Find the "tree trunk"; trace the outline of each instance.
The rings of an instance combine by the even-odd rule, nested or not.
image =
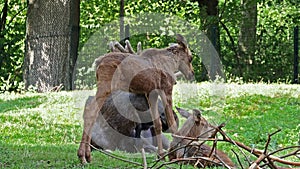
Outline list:
[[[218,58],[220,55],[220,34],[219,30],[218,11],[218,0],[197,0],[201,13],[200,15],[201,15],[204,25],[204,29],[208,38],[211,42],[214,45],[215,49],[219,55]],[[209,75],[211,79],[211,80],[215,80],[218,75],[220,76],[223,74],[215,67],[217,66],[215,57],[212,57],[211,59]]]
[[[53,0],[49,1],[41,0],[30,0],[28,5],[26,29],[25,55],[24,66],[24,77],[25,87],[27,88],[31,86],[35,87],[40,92],[48,91],[54,87],[62,84],[66,90],[72,90],[74,87],[73,83],[75,62],[76,62],[79,37],[79,8],[80,0]]]
[[[249,72],[251,69],[251,65],[255,64],[254,63],[254,59],[256,46],[256,36],[257,16],[257,4],[256,0],[241,0],[241,12],[242,16],[240,25],[239,42],[239,48],[241,56],[245,65],[243,66],[245,71]],[[252,78],[250,77],[243,77],[246,78]]]
[[[0,16],[0,38],[1,42],[3,40],[4,42],[4,35],[3,31],[5,30],[6,23],[8,12],[8,1],[6,0],[4,4],[4,6],[0,14],[1,18]],[[0,43],[0,69],[2,66],[2,64],[4,60],[4,49],[5,51],[3,43]]]
[[[119,14],[120,20],[120,41],[124,40],[125,36],[124,27],[124,19],[125,15],[124,4],[124,0],[120,0],[120,16]],[[121,45],[125,45],[125,43],[124,43]]]

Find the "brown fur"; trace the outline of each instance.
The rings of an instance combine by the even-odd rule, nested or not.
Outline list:
[[[164,49],[149,49],[139,55],[115,52],[107,54],[96,61],[97,71],[96,69],[97,85],[96,99],[93,99],[92,104],[94,105],[98,105],[98,109],[84,113],[84,126],[81,143],[77,153],[82,163],[91,162],[90,146],[88,144],[91,140],[91,129],[106,98],[115,90],[121,90],[144,94],[148,97],[148,101],[151,115],[153,119],[155,131],[157,136],[158,152],[159,156],[163,154],[162,147],[162,141],[160,136],[162,128],[157,109],[157,104],[158,96],[160,96],[165,106],[165,110],[167,122],[171,129],[171,132],[175,132],[177,127],[172,110],[172,92],[175,81],[174,73],[179,70],[189,79],[193,79],[194,73],[191,64],[191,53],[184,38],[179,34],[177,38],[178,44]]]
[[[170,145],[169,154],[169,161],[179,158],[196,157],[209,157],[212,149],[211,147],[205,144],[197,142],[191,142],[190,140],[176,137],[173,137],[173,140]],[[203,138],[207,138],[211,137],[215,127],[209,124],[205,118],[201,116],[200,111],[194,109],[194,114],[189,116],[188,118],[181,128],[176,134],[176,135],[189,137],[194,138],[200,137]],[[216,157],[219,157],[225,164],[231,168],[235,168],[234,164],[228,156],[223,152],[219,150],[215,150],[211,157],[212,157],[215,163],[209,162],[205,160],[199,160],[198,167],[206,167],[204,166],[210,167],[218,165],[222,166],[221,161]],[[175,151],[178,147],[189,145],[185,148],[182,148]],[[190,161],[189,163],[194,165],[197,161]],[[176,109],[180,111],[184,111],[186,110],[180,109]]]

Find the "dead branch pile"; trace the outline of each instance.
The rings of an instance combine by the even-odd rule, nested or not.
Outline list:
[[[141,158],[143,158],[144,163],[139,163],[128,160],[127,161],[125,156],[123,159],[118,156],[118,160],[137,166],[149,168],[158,168],[167,167],[174,163],[178,163],[181,165],[194,161],[195,168],[196,167],[202,166],[202,168],[206,168],[208,163],[215,163],[215,158],[218,158],[218,156],[213,156],[216,151],[217,145],[220,142],[225,142],[233,145],[237,147],[240,153],[232,150],[236,156],[238,162],[239,168],[258,169],[262,168],[281,169],[296,167],[300,167],[300,162],[296,162],[285,160],[285,158],[293,156],[300,159],[300,146],[293,146],[282,148],[272,152],[268,152],[268,147],[272,136],[279,132],[279,130],[271,134],[269,134],[264,150],[255,149],[248,146],[240,142],[234,140],[230,138],[222,128],[226,125],[222,124],[217,126],[214,138],[202,139],[199,137],[197,138],[185,137],[173,135],[175,137],[180,137],[185,139],[190,140],[190,144],[185,145],[185,147],[179,147],[182,148],[187,148],[195,145],[190,145],[195,141],[200,141],[202,146],[206,142],[213,142],[213,146],[211,148],[210,156],[206,157],[197,156],[193,157],[188,157],[180,158],[170,161],[159,163],[159,162],[163,157],[160,159],[158,159],[154,162],[146,163],[145,156],[142,152]],[[291,152],[287,154],[282,156],[276,156],[276,154],[282,151],[286,151],[288,150]],[[256,161],[251,161],[245,151],[252,156],[256,157]],[[103,150],[97,150],[111,157],[115,157],[111,154]],[[227,168],[232,168],[223,161],[219,159],[223,166]],[[246,166],[242,164],[242,160],[247,161],[248,165]],[[222,139],[216,138],[217,134],[221,134]],[[207,163],[200,164],[199,161],[206,161]],[[164,157],[168,156],[170,152],[166,153]],[[283,163],[286,167],[282,167]],[[281,163],[281,166],[277,165]]]

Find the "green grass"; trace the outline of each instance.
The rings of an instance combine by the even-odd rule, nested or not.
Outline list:
[[[72,92],[46,93],[4,94],[0,94],[0,168],[105,168],[136,168],[136,166],[108,157],[99,152],[92,152],[93,162],[85,166],[80,165],[76,155],[81,137],[82,127],[82,114],[85,100],[88,95],[93,95],[94,91],[76,91]],[[186,109],[200,108],[205,110],[203,114],[211,123],[216,125],[226,121],[224,129],[230,137],[247,145],[256,148],[263,149],[269,133],[281,129],[281,131],[272,137],[269,149],[270,152],[280,148],[293,145],[298,145],[300,135],[299,131],[300,127],[300,86],[295,85],[273,84],[245,84],[241,85],[233,84],[213,84],[209,83],[193,84],[178,83],[174,89],[174,105]],[[115,151],[113,153],[133,161],[141,162],[140,154],[131,154]],[[232,148],[238,152],[236,148],[226,143],[220,143],[218,147],[228,153],[236,163],[235,157],[231,150]],[[147,161],[151,167],[155,155],[147,154]],[[290,158],[290,160],[295,161],[299,159]],[[177,168],[176,164],[170,167]],[[181,118],[181,124],[185,121]]]

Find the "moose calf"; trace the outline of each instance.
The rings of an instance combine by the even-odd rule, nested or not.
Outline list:
[[[201,138],[210,138],[215,130],[215,127],[209,124],[205,118],[201,116],[201,111],[193,109],[193,114],[191,114],[185,110],[178,108],[176,108],[180,114],[188,118],[179,131],[175,133],[176,135],[194,138],[200,137]],[[209,157],[210,153],[211,153],[212,149],[211,147],[205,144],[194,141],[192,143],[191,140],[173,136],[173,140],[170,145],[169,154],[169,161],[179,158],[196,157]],[[196,164],[196,161],[198,167],[226,166],[228,168],[235,168],[234,164],[228,156],[223,152],[219,150],[215,150],[212,154],[210,158],[213,161],[206,161],[208,160],[201,159],[197,162],[197,160],[189,162],[192,164]],[[183,147],[179,149],[179,147]]]

